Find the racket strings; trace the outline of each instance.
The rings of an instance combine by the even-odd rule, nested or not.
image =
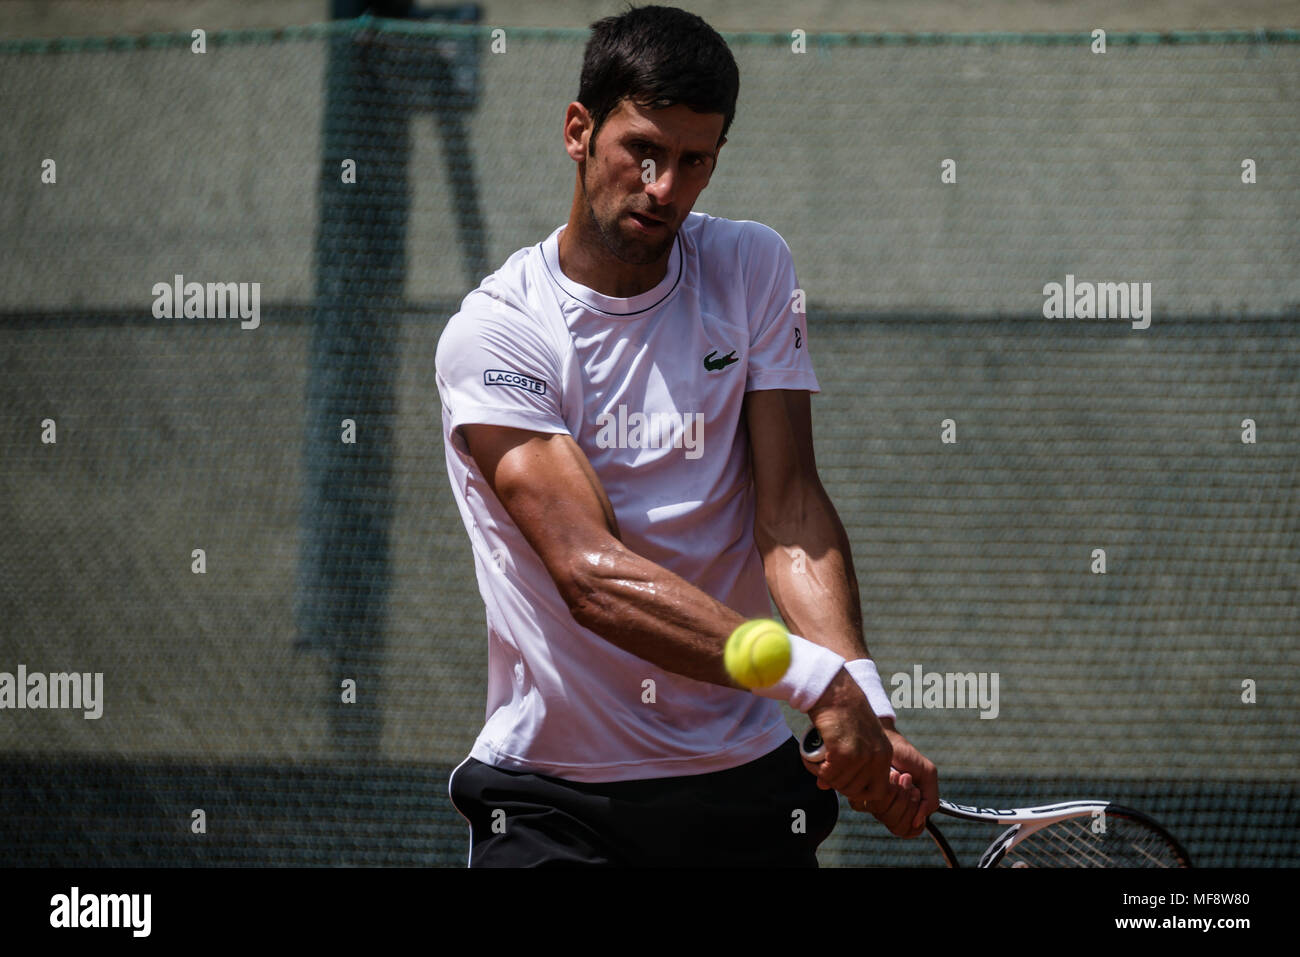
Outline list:
[[[1081,819],[1068,819],[1048,826],[1031,834],[1009,850],[1008,856],[1018,857],[1030,866],[1045,867],[1087,867],[1100,868],[1117,866],[1098,838]]]
[[[1049,825],[1026,836],[1008,850],[1003,865],[1042,867],[1084,867],[1103,868],[1126,867],[1177,867],[1181,864],[1173,851],[1161,836],[1140,823],[1109,814],[1103,822],[1105,829],[1099,832],[1094,830],[1092,816],[1069,818]]]

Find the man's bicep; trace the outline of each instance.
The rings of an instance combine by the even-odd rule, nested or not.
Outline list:
[[[493,492],[561,587],[582,560],[620,536],[611,503],[587,457],[569,433],[543,433],[509,427],[469,423],[459,428],[468,450]]]
[[[761,390],[747,393],[745,397],[745,418],[749,435],[755,482],[758,488],[779,488],[790,481],[817,476],[813,440],[810,394],[804,390]]]

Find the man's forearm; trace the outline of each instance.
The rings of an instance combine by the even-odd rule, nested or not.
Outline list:
[[[805,485],[797,498],[782,508],[779,517],[757,522],[756,531],[768,585],[777,607],[791,630],[832,650],[848,660],[869,656],[863,635],[860,601],[848,537],[835,509],[820,483]]]
[[[723,665],[723,651],[727,637],[745,618],[665,567],[642,557],[614,540],[597,554],[588,555],[561,589],[577,622],[621,648],[674,673],[710,683],[735,688]]]
[[[724,668],[722,651],[727,637],[745,618],[669,570],[637,554],[614,540],[597,555],[590,555],[562,589],[576,622],[621,648],[672,672],[706,682],[734,687]],[[868,654],[863,638],[860,603],[847,535],[828,496],[811,492],[779,525],[760,526],[758,533],[768,585],[776,604],[791,631],[828,648],[850,661]]]

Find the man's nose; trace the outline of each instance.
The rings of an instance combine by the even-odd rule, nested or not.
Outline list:
[[[656,201],[661,206],[669,205],[674,198],[676,186],[676,177],[675,172],[671,164],[664,164],[653,170],[655,177],[646,185],[646,190]]]

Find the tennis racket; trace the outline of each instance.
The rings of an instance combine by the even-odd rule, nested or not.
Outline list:
[[[1193,866],[1184,847],[1165,829],[1147,814],[1106,801],[1068,801],[1042,806],[1007,809],[996,809],[959,805],[940,798],[940,813],[963,820],[1008,826],[997,835],[979,859],[978,868],[1009,867],[1100,868],[1189,868]],[[814,765],[825,758],[824,742],[815,727],[806,732],[801,747],[804,759]],[[925,827],[951,869],[961,866],[955,853],[934,822],[928,819]]]

